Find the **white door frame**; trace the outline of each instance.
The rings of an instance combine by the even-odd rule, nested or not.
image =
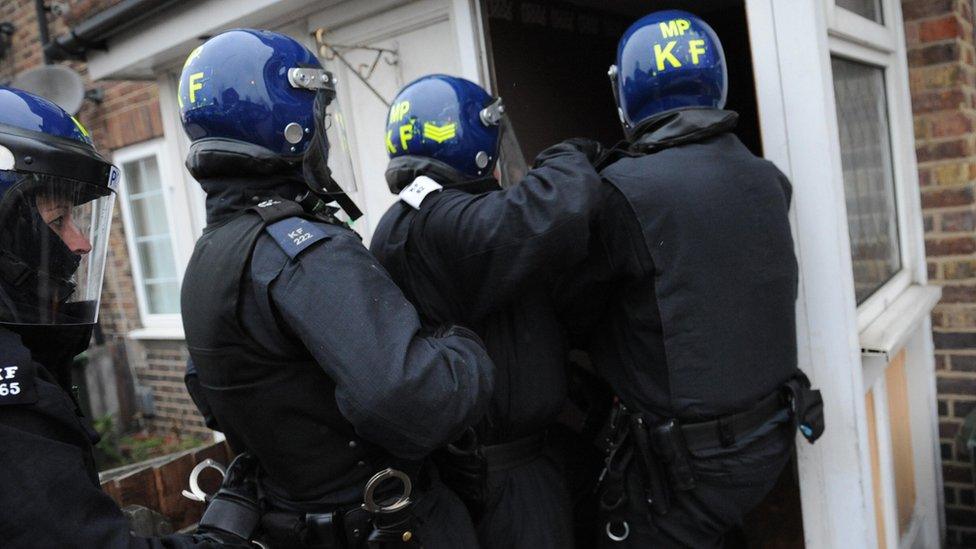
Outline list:
[[[861,357],[862,339],[875,325],[870,324],[898,300],[917,295],[931,302],[932,292],[923,288],[926,278],[912,130],[899,5],[891,0],[884,0],[889,29],[887,39],[899,62],[889,76],[888,94],[895,116],[891,116],[893,156],[902,181],[898,190],[904,271],[901,278],[857,309],[855,297],[831,65],[831,51],[843,51],[853,15],[836,8],[830,0],[746,0],[764,154],[788,175],[794,186],[792,219],[800,271],[797,325],[799,365],[823,392],[827,430],[814,447],[798,439],[799,472],[805,540],[807,547],[898,546],[899,534],[893,522],[893,492],[885,420],[880,409],[878,442],[883,477],[880,497],[885,509],[885,540],[878,540],[864,394],[874,385],[875,404],[883,401],[884,382],[876,385],[877,375],[868,376],[872,359]],[[933,423],[918,414],[934,414],[934,377],[932,373],[931,336],[926,309],[885,357],[907,347],[914,379],[929,380],[911,396],[913,440],[917,485],[916,513],[926,525],[915,525],[903,543],[915,535],[926,543],[937,542],[940,481],[937,456],[930,457]],[[865,41],[884,38],[880,24]]]

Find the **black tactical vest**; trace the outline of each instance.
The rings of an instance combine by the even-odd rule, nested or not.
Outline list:
[[[197,369],[203,394],[234,452],[248,451],[257,456],[265,475],[265,484],[281,499],[308,504],[306,508],[361,501],[361,486],[376,471],[379,451],[356,436],[352,425],[341,416],[334,397],[335,385],[299,341],[271,321],[265,327],[290,344],[287,353],[275,352],[258,343],[243,327],[239,317],[242,299],[256,299],[246,288],[251,282],[250,264],[255,245],[265,228],[281,219],[306,216],[298,204],[282,200],[273,206],[249,208],[219,226],[207,229],[197,243],[185,275],[182,291],[183,320],[189,351]],[[270,310],[269,304],[260,304],[262,310]]]
[[[624,195],[636,218],[653,265],[653,278],[628,287],[618,299],[638,310],[644,302],[644,321],[637,317],[628,337],[656,339],[649,347],[660,351],[644,357],[638,368],[657,381],[651,391],[635,387],[617,387],[621,392],[642,391],[633,398],[680,418],[707,418],[745,409],[780,386],[796,372],[795,305],[798,275],[789,220],[789,183],[774,165],[751,154],[732,133],[723,134],[614,162],[600,174]]]

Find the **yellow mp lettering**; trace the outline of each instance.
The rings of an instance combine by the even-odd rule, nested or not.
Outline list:
[[[682,35],[690,28],[690,21],[683,19],[677,19],[659,23],[662,35],[665,38],[669,38]]]
[[[201,45],[191,51],[184,64],[183,69],[185,70],[188,65],[197,57],[199,56],[203,49],[203,45]]]
[[[73,121],[77,128],[82,134],[82,135],[86,137],[90,137],[90,135],[87,129],[73,116],[71,116],[71,120]]]
[[[397,152],[395,147],[392,142],[392,138],[393,130],[388,130],[386,136],[386,146],[389,153],[392,154]]]
[[[689,40],[689,51],[692,58],[692,62],[695,66],[699,64],[699,57],[706,52],[705,44],[705,40],[699,39],[694,40]]]
[[[402,150],[406,150],[409,142],[413,137],[413,124],[403,124],[399,129],[401,148]]]
[[[391,109],[388,123],[400,122],[409,111],[410,107],[409,101],[403,101],[394,105]]]
[[[662,51],[660,44],[654,44],[654,52],[658,71],[663,71],[665,68],[665,60],[673,67],[678,68],[682,66],[679,60],[674,56],[672,52],[677,42],[675,41],[670,41]]]
[[[189,75],[189,99],[191,103],[195,103],[196,92],[202,89],[203,84],[199,82],[204,76],[204,72],[200,72]]]

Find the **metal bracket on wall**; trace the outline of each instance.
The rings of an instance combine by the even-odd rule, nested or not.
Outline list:
[[[0,59],[2,59],[6,54],[12,43],[12,37],[16,30],[16,28],[12,23],[4,21],[6,22],[0,22]]]
[[[318,47],[318,55],[327,61],[333,61],[337,59],[352,72],[385,106],[390,107],[391,103],[368,81],[377,68],[381,60],[389,66],[395,66],[399,64],[399,50],[363,45],[345,45],[333,44],[326,41],[325,35],[328,31],[324,28],[319,28],[313,34]],[[371,63],[362,63],[355,67],[349,62],[343,54],[355,50],[369,51],[375,54]]]

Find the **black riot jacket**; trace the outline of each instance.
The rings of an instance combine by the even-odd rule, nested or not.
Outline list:
[[[64,547],[137,548],[157,548],[216,547],[214,543],[187,535],[178,535],[155,539],[139,538],[131,536],[129,522],[112,499],[100,489],[91,446],[98,441],[98,436],[69,393],[70,387],[64,384],[70,360],[59,363],[39,362],[18,334],[0,326],[0,383],[4,387],[0,394],[0,468],[4,473],[4,487],[0,491],[0,545],[6,548]],[[49,347],[59,347],[59,340],[49,340],[43,343]]]
[[[784,175],[770,162],[753,156],[731,132],[737,115],[728,111],[695,109],[667,113],[648,124],[639,137],[600,173],[609,184],[598,235],[590,244],[590,258],[562,282],[556,294],[603,375],[628,405],[659,416],[697,421],[747,409],[797,373],[795,307],[798,274],[788,216],[792,188]]]
[[[509,189],[473,194],[456,188],[456,181],[446,181],[441,171],[429,169],[422,159],[415,165],[400,164],[386,176],[427,176],[445,185],[445,190],[427,195],[417,210],[402,201],[393,205],[380,221],[370,247],[429,325],[452,321],[473,327],[483,339],[499,371],[489,416],[481,428],[482,443],[493,444],[532,434],[551,423],[562,407],[566,395],[565,366],[566,340],[549,298],[549,288],[555,274],[583,259],[600,193],[600,180],[585,154],[564,143],[548,149],[521,183]],[[407,186],[398,180],[396,188]]]
[[[493,366],[478,341],[454,329],[439,337],[422,335],[417,314],[351,229],[305,215],[297,204],[284,198],[302,189],[290,180],[209,179],[201,182],[208,194],[208,226],[197,245],[183,281],[183,317],[190,353],[199,376],[199,389],[234,450],[252,452],[263,466],[265,491],[284,505],[313,510],[325,505],[361,502],[364,481],[396,457],[413,460],[446,443],[483,414],[491,391]]]

